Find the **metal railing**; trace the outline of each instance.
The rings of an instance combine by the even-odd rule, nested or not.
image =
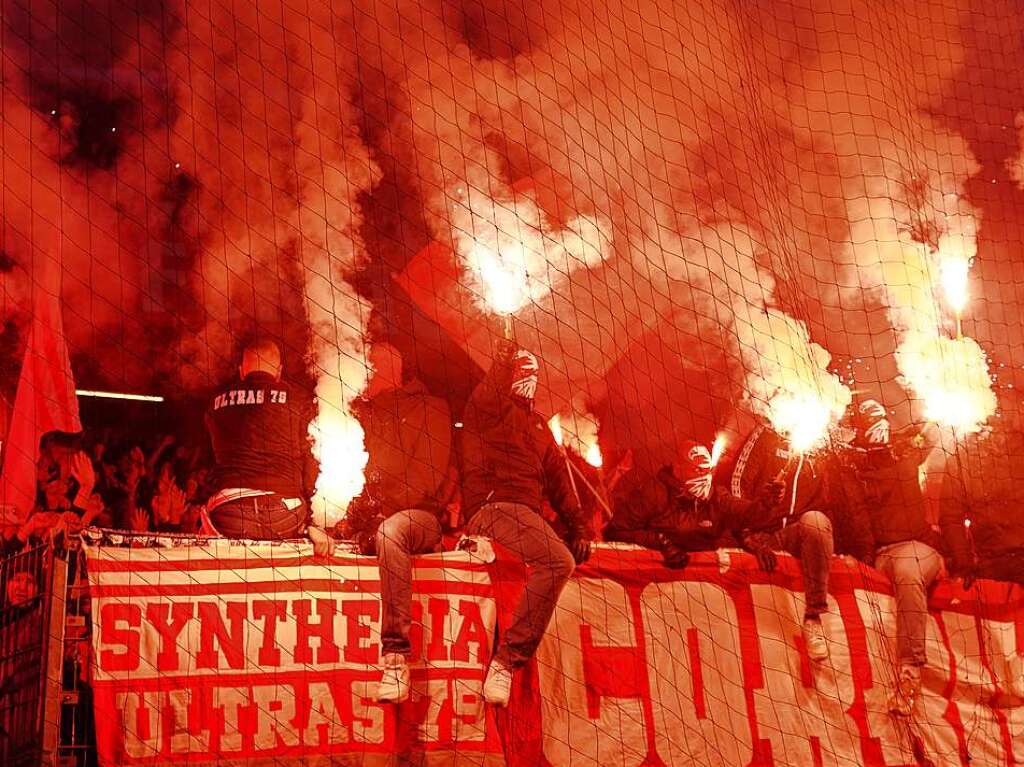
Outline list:
[[[0,765],[18,767],[33,765],[59,765],[63,767],[92,767],[96,764],[89,687],[89,602],[80,548],[76,543],[68,548],[44,542],[0,559]]]

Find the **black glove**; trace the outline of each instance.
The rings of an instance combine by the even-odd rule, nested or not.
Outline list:
[[[665,566],[671,569],[684,569],[688,564],[690,556],[688,552],[669,540],[661,549]]]
[[[377,554],[376,545],[376,536],[379,529],[380,525],[384,520],[383,516],[378,515],[370,520],[355,536],[355,542],[360,553],[365,556],[374,556]]]
[[[781,503],[786,493],[786,486],[785,482],[779,481],[772,481],[764,485],[761,489],[758,499],[766,509],[771,509]]]
[[[969,589],[973,585],[978,576],[978,569],[977,564],[972,558],[954,557],[950,563],[950,574],[954,577],[958,577],[962,579],[963,589]]]
[[[587,561],[591,554],[591,540],[587,537],[570,537],[566,544],[574,559],[577,565],[581,565]]]
[[[773,541],[772,536],[766,533],[748,533],[743,538],[742,543],[744,548],[755,556],[761,569],[768,573],[772,573],[777,565],[777,557],[772,547]]]

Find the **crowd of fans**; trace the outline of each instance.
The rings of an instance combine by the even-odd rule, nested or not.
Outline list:
[[[73,535],[89,525],[139,532],[196,532],[199,526],[202,488],[207,470],[204,448],[179,444],[173,436],[164,436],[146,445],[122,440],[110,429],[83,433],[50,432],[41,439],[38,459],[37,494],[36,507],[23,524],[6,526],[3,530],[4,552],[16,551],[30,541],[67,534]]]

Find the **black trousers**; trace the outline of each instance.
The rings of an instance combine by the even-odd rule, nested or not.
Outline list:
[[[304,537],[307,524],[307,508],[305,503],[300,503],[295,509],[289,509],[282,496],[274,494],[244,498],[225,502],[208,511],[210,522],[219,534],[227,538],[265,540],[282,540]]]

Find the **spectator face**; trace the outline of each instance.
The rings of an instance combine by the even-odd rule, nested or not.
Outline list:
[[[29,572],[17,572],[12,575],[7,583],[6,596],[7,606],[14,607],[27,603],[37,595],[37,590],[34,578]]]

